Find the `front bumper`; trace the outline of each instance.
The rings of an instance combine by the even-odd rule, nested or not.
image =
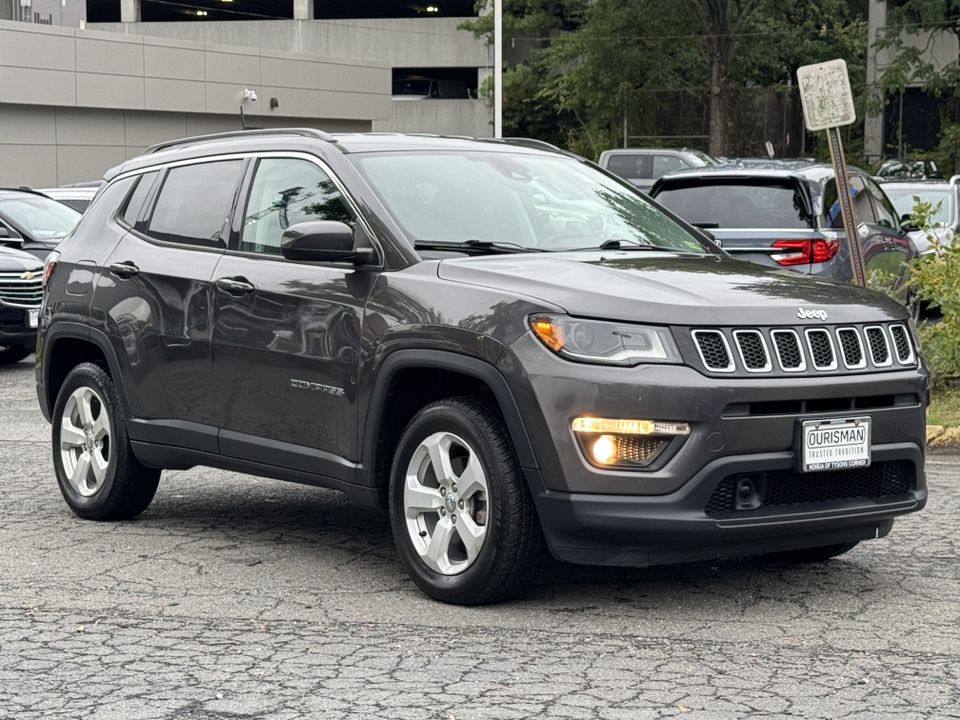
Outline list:
[[[36,345],[38,328],[29,326],[29,309],[5,306],[0,306],[0,347],[8,347],[16,345],[25,345],[32,348]]]
[[[907,492],[879,499],[855,498],[738,511],[711,516],[705,511],[716,489],[725,478],[742,474],[794,469],[793,453],[769,453],[722,458],[710,463],[679,490],[664,496],[622,496],[559,492],[546,489],[537,471],[526,471],[546,540],[553,556],[565,561],[593,565],[643,566],[686,561],[725,558],[844,543],[881,537],[889,533],[895,517],[924,508],[927,496],[921,447],[911,443],[873,446],[873,463],[901,462],[912,470]]]
[[[530,336],[515,342],[498,363],[511,386],[537,458],[537,466],[524,468],[549,547],[555,556],[566,561],[603,565],[643,565],[754,554],[843,543],[886,535],[895,517],[923,508],[927,495],[924,471],[925,417],[928,377],[924,367],[858,374],[787,377],[709,377],[685,365],[655,365],[621,368],[576,364],[559,359]],[[872,468],[882,472],[896,464],[900,478],[897,488],[833,493],[832,486],[851,482],[853,470],[826,471],[819,480],[797,470],[797,446],[802,420],[870,416]],[[689,423],[690,436],[676,438],[648,469],[625,470],[593,467],[585,458],[570,424],[578,415]],[[707,508],[722,483],[738,483],[740,475],[751,473],[793,485],[776,500],[767,494],[756,507],[719,513]],[[812,497],[809,491],[815,480],[827,489],[822,497]]]

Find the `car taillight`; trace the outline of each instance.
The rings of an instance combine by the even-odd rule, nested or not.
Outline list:
[[[811,263],[811,243],[810,239],[784,239],[773,242],[773,247],[784,250],[787,254],[779,258],[775,258],[777,263],[784,266],[789,266],[807,264]]]
[[[779,258],[775,258],[777,263],[784,266],[789,266],[825,262],[830,260],[837,254],[839,247],[839,241],[835,239],[815,238],[817,239],[788,239],[778,240],[773,243],[773,247],[784,250],[787,254]]]
[[[839,241],[836,239],[813,239],[812,262],[817,263],[829,261],[837,254],[839,247]]]
[[[42,285],[46,287],[54,271],[60,256],[58,252],[54,251],[49,254],[46,259],[44,265]]]

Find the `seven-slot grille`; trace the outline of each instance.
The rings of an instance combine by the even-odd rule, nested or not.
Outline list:
[[[41,306],[43,293],[42,282],[43,270],[38,270],[32,273],[23,272],[9,273],[0,273],[0,302],[9,306],[27,308],[36,308]]]
[[[895,369],[899,367],[915,367],[917,359],[911,336],[904,323],[886,325],[846,326],[841,327],[775,328],[770,330],[747,328],[726,330],[714,329],[695,329],[690,333],[703,365],[709,372],[720,373],[746,372],[751,374],[776,372],[791,373]]]

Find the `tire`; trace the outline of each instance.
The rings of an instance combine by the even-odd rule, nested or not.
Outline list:
[[[117,391],[111,377],[100,365],[82,362],[68,374],[58,394],[52,417],[53,461],[59,487],[67,504],[76,515],[91,520],[120,520],[133,518],[143,512],[154,498],[161,471],[143,466],[132,453]]]
[[[851,542],[831,545],[765,554],[763,559],[774,562],[789,564],[800,564],[826,561],[850,551],[860,543],[858,542]]]
[[[11,364],[17,363],[30,355],[34,350],[26,345],[13,345],[0,349],[0,365]]]
[[[521,595],[526,589],[542,554],[543,541],[533,502],[519,466],[510,438],[496,409],[475,398],[461,397],[441,400],[424,407],[411,420],[400,439],[392,466],[389,502],[392,533],[402,561],[414,582],[428,595],[442,602],[460,605],[479,605],[503,601]],[[434,470],[438,462],[442,469],[439,474]]]

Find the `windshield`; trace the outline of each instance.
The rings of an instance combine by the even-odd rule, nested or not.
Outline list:
[[[74,209],[48,198],[36,196],[20,196],[0,200],[0,214],[38,240],[60,239],[67,235],[79,221],[81,214]]]
[[[675,213],[691,223],[710,228],[765,229],[807,229],[812,227],[812,218],[807,211],[803,199],[794,187],[787,185],[764,183],[735,182],[719,182],[707,185],[666,185],[657,193],[656,200]]]
[[[698,239],[632,190],[573,158],[504,152],[439,152],[433,151],[352,156],[392,215],[415,242],[471,242],[508,243],[525,249],[554,251],[597,247],[614,239],[624,245],[646,245],[697,253],[709,252]]]
[[[953,194],[950,189],[910,188],[892,188],[884,185],[884,190],[894,206],[899,217],[913,213],[916,204],[915,197],[919,197],[920,201],[932,204],[932,211],[929,222],[934,225],[946,225],[951,223],[953,214],[952,200]]]

